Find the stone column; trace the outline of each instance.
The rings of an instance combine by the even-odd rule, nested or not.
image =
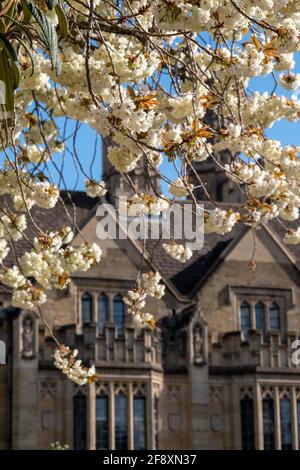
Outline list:
[[[38,352],[38,319],[32,314],[33,323],[32,330],[33,335],[32,344],[29,339],[27,342],[24,332],[24,319],[27,313],[23,312],[20,316],[13,321],[13,345],[14,349],[13,354],[13,393],[12,397],[13,403],[13,440],[12,445],[14,450],[35,450],[39,448],[40,431],[39,400],[39,389]],[[30,346],[32,349],[32,354],[30,354]]]
[[[146,407],[146,425],[147,449],[151,449],[150,450],[155,448],[154,439],[154,428],[153,430],[154,422],[154,394],[152,378],[151,379],[147,386]]]
[[[250,303],[250,328],[252,329],[256,329],[256,325],[255,308],[255,303],[256,302],[252,301]]]
[[[263,435],[263,420],[262,403],[262,399],[260,386],[257,382],[255,385],[254,401],[255,413],[255,429],[256,445],[256,449],[259,450],[263,450],[264,448]]]
[[[134,450],[134,403],[133,390],[132,383],[129,383],[128,390],[128,449],[130,450]]]
[[[97,324],[98,322],[98,292],[92,292],[92,297],[93,301],[92,308],[92,317],[91,322]]]
[[[113,312],[113,301],[114,295],[113,293],[109,293],[107,294],[108,298],[108,322],[110,325],[114,323]]]
[[[291,409],[292,429],[292,443],[294,451],[299,449],[298,444],[299,435],[298,437],[297,413],[297,400],[295,387],[292,388],[291,401]]]
[[[276,450],[280,450],[281,448],[281,436],[280,417],[280,404],[278,387],[275,387],[274,405],[275,417],[275,446]]]
[[[96,448],[96,390],[95,383],[89,385],[87,400],[88,398],[87,415],[88,422],[87,425],[87,446],[89,450],[95,450]]]
[[[270,330],[269,311],[270,303],[270,302],[266,302],[265,305],[265,330],[267,334]]]
[[[193,321],[189,326],[188,350],[189,360],[189,376],[190,398],[189,396],[190,405],[191,421],[190,426],[191,436],[188,448],[195,450],[207,450],[211,448],[210,429],[209,404],[209,382],[207,356],[207,339],[204,325],[202,323],[202,340],[204,343],[203,361],[198,362],[197,351],[194,351],[194,325],[201,321],[200,314],[195,314],[197,315],[195,323]]]
[[[115,401],[114,388],[114,384],[110,382],[109,387],[109,449],[114,450],[115,448]]]
[[[233,422],[232,431],[233,443],[234,449],[241,449],[242,447],[241,436],[241,428],[240,405],[240,399],[239,384],[232,383],[231,392],[232,390],[232,401],[231,405],[232,415],[232,424]]]
[[[69,380],[63,380],[62,387],[64,399],[64,407],[65,421],[64,419],[65,427],[65,438],[64,442],[68,444],[72,449],[74,444],[74,406],[73,402],[74,398],[74,387],[73,383]]]

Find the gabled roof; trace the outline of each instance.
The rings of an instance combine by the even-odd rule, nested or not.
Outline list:
[[[207,278],[217,265],[244,235],[247,230],[244,226],[237,224],[231,232],[225,235],[220,235],[213,233],[205,235],[203,249],[193,252],[193,256],[187,263],[183,264],[172,259],[168,256],[162,246],[165,241],[147,240],[145,245],[148,262],[158,269],[173,291],[178,293],[178,297],[184,298],[193,297],[193,293],[200,282]],[[54,231],[64,225],[74,225],[75,230],[81,230],[95,215],[96,209],[99,204],[99,200],[87,196],[85,192],[75,191],[61,191],[61,199],[53,209],[44,209],[34,206],[31,211],[33,218],[42,229],[49,232]],[[283,241],[285,230],[279,222],[273,220],[266,229],[285,253],[296,267],[300,270],[300,245],[285,245]],[[28,241],[22,239],[14,244],[18,256],[22,255],[25,251],[31,248],[32,241],[38,232],[29,219],[26,234]],[[1,196],[1,207],[13,210],[8,198]],[[140,253],[142,252],[142,243],[130,240]],[[297,221],[292,223],[284,223],[290,228],[294,228],[298,225]],[[13,250],[11,250],[10,257],[7,261],[13,263]],[[232,207],[234,204],[220,204],[224,208]]]
[[[289,253],[292,257],[295,265],[300,269],[300,244],[287,244],[283,241],[286,231],[282,224],[277,220],[272,220],[266,228],[270,230],[274,239],[279,243],[280,243],[282,248]],[[284,221],[284,226],[288,229],[296,229],[300,224],[299,220],[294,221]]]
[[[87,196],[85,192],[71,191],[69,192],[61,191],[61,198],[53,209],[44,209],[34,205],[31,211],[32,219],[37,223],[38,227],[44,231],[50,232],[56,230],[62,226],[73,226],[74,223],[80,230],[90,218],[97,206],[99,202]],[[25,252],[30,249],[34,237],[37,236],[37,229],[28,216],[27,218],[27,227],[25,234],[27,240],[23,238],[14,244],[17,255],[20,256]],[[3,209],[13,212],[15,211],[10,201],[7,197],[1,196],[0,203]],[[6,260],[7,263],[14,263],[14,257],[13,250],[11,250],[9,256]]]
[[[205,274],[212,265],[220,256],[233,239],[236,239],[241,229],[238,227],[229,234],[223,236],[213,233],[205,235],[204,240],[204,245],[202,249],[193,252],[192,258],[183,264],[169,257],[166,253],[162,246],[165,241],[157,243],[157,241],[147,240],[146,247],[156,265],[159,267],[160,271],[165,277],[169,278],[181,294],[188,296],[199,281]]]

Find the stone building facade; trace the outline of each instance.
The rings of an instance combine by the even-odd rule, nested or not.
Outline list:
[[[153,301],[149,307],[157,320],[155,331],[137,329],[126,311],[122,297],[134,284],[141,260],[142,244],[131,238],[100,241],[104,256],[98,266],[87,272],[75,274],[67,290],[51,293],[43,311],[46,321],[53,329],[60,342],[79,349],[79,354],[86,364],[95,364],[99,377],[96,383],[82,387],[70,383],[53,365],[54,343],[45,324],[35,312],[11,309],[9,295],[1,291],[0,337],[6,341],[8,364],[0,366],[0,449],[48,449],[51,442],[59,441],[79,449],[300,449],[300,369],[293,359],[295,341],[300,333],[300,252],[283,245],[280,226],[273,225],[259,230],[256,242],[256,271],[248,270],[252,247],[252,230],[238,227],[224,238],[213,233],[206,236],[204,246],[184,265],[168,258],[161,246],[149,241],[146,245],[146,259],[142,270],[159,270],[166,285],[166,294],[163,299]],[[57,222],[68,224],[66,206],[71,212],[76,206],[78,231],[73,244],[81,242],[81,234],[89,241],[96,241],[98,218],[95,210],[100,203],[79,192],[64,195],[65,203],[49,211],[39,211],[40,223],[48,230],[54,230]]]

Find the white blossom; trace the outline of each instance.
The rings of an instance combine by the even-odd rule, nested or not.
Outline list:
[[[34,195],[34,199],[36,203],[39,207],[48,209],[53,208],[56,204],[59,196],[59,192],[58,188],[54,185],[47,182],[40,182],[35,185]]]
[[[300,242],[300,227],[299,227],[295,230],[290,229],[285,235],[284,237],[284,241],[288,244],[299,244]]]
[[[90,180],[86,180],[86,191],[87,195],[93,198],[97,197],[101,197],[105,195],[107,192],[106,186],[104,181],[100,181],[98,184],[96,181],[92,180],[88,179]]]
[[[0,262],[2,263],[3,261],[7,256],[10,250],[10,249],[6,240],[4,239],[0,239]]]
[[[171,243],[165,243],[162,245],[164,249],[169,256],[175,260],[180,262],[183,263],[187,262],[193,255],[192,250],[188,247],[182,244],[177,243],[174,241],[169,242]]]
[[[96,379],[96,372],[94,366],[89,367],[84,367],[81,360],[76,359],[78,354],[78,350],[74,349],[72,352],[68,346],[62,345],[54,351],[54,365],[59,369],[72,381],[79,385],[83,385],[93,383]]]

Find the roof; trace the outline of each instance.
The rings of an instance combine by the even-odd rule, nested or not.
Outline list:
[[[172,284],[181,296],[188,297],[199,283],[208,273],[225,252],[238,241],[245,231],[245,227],[238,223],[231,232],[225,235],[220,235],[213,233],[205,235],[203,248],[193,252],[193,256],[187,263],[183,264],[169,257],[162,246],[165,241],[159,240],[147,240],[145,247],[149,258],[160,272],[162,276]],[[34,220],[42,230],[50,232],[55,230],[64,225],[74,226],[75,230],[80,230],[95,214],[100,199],[89,198],[85,192],[75,191],[61,191],[61,198],[53,209],[42,209],[36,206],[32,208],[31,213]],[[23,239],[15,243],[15,249],[18,257],[30,248],[33,239],[37,234],[37,230],[29,219],[26,233],[27,241]],[[282,241],[285,231],[281,224],[273,220],[269,226],[278,239]],[[284,245],[284,248],[296,258],[296,264],[300,268],[300,245]],[[1,196],[1,204],[2,208],[11,208],[8,198]],[[7,260],[11,265],[14,261],[13,249],[11,250],[10,256]],[[290,228],[298,226],[298,221],[284,224]],[[219,204],[223,207],[233,207],[235,204]]]
[[[85,192],[73,191],[61,191],[61,198],[53,209],[44,209],[34,205],[30,212],[34,221],[41,230],[49,232],[54,231],[63,226],[71,226],[76,229],[81,229],[90,218],[93,211],[99,202],[87,196]],[[31,248],[32,241],[39,232],[32,222],[27,216],[27,228],[25,232],[25,237],[14,243],[16,253],[19,257],[25,252]],[[7,197],[1,196],[1,207],[9,211],[15,212],[12,205]],[[15,260],[14,253],[12,249],[6,260],[8,264],[12,264]]]
[[[284,220],[284,225],[277,220],[272,220],[274,221],[269,222],[269,226],[274,234],[276,234],[279,239],[282,241],[286,232],[284,226],[288,229],[297,229],[300,223],[299,220],[292,221],[288,221]],[[288,245],[283,242],[284,245],[293,256],[295,259],[297,267],[300,268],[300,244],[288,244]]]
[[[213,233],[205,235],[204,244],[203,249],[193,251],[193,256],[184,264],[169,257],[162,246],[165,241],[160,241],[158,244],[156,240],[148,240],[146,244],[147,249],[156,266],[158,266],[162,275],[170,280],[182,295],[189,295],[189,294],[202,277],[230,243],[237,236],[240,231],[241,227],[237,227],[234,231],[224,236]]]

